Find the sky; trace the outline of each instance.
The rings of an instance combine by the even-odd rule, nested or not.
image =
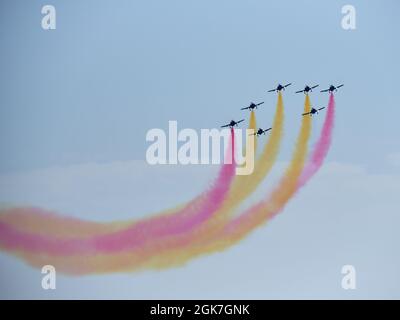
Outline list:
[[[42,206],[73,216],[105,221],[146,216],[157,210],[184,202],[201,191],[216,173],[217,167],[149,166],[145,164],[146,132],[153,128],[167,128],[169,120],[177,120],[179,128],[213,128],[244,116],[241,108],[252,102],[266,101],[257,112],[258,125],[266,127],[272,124],[276,95],[267,93],[279,83],[293,82],[284,95],[286,113],[285,138],[278,164],[266,188],[276,181],[291,153],[298,130],[304,96],[293,94],[306,84],[327,87],[331,84],[346,84],[336,95],[337,111],[333,143],[326,165],[307,187],[292,200],[279,217],[227,251],[197,259],[180,268],[163,271],[73,278],[59,275],[56,290],[50,292],[41,289],[41,272],[0,251],[0,298],[259,298],[400,298],[400,260],[398,253],[400,162],[398,88],[400,45],[397,39],[400,28],[398,1],[245,1],[103,1],[6,1],[0,3],[0,149],[0,202]],[[346,264],[355,265],[358,277],[356,290],[342,290],[340,268]],[[55,5],[57,15],[57,30],[41,29],[41,7],[47,4]],[[347,4],[356,7],[356,30],[345,30],[341,27],[342,7]],[[312,105],[320,107],[327,104],[328,96],[315,91],[311,96]],[[323,120],[323,113],[314,120],[313,137],[317,136]],[[258,190],[255,199],[266,191]]]

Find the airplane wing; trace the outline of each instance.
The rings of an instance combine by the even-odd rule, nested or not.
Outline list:
[[[302,114],[303,116],[311,114],[311,112],[307,112],[309,113],[304,113]]]
[[[294,93],[301,93],[305,91],[303,90],[301,90],[296,92]]]
[[[263,131],[266,132],[272,130],[272,128],[269,128],[265,130]]]
[[[251,108],[249,107],[244,107],[246,108],[241,108],[241,110],[246,110]]]
[[[329,90],[330,89],[326,89],[321,91],[319,92],[328,92]]]
[[[254,136],[258,134],[256,133],[252,133],[254,134],[249,134],[249,136]]]
[[[229,124],[227,125],[221,126],[221,128],[225,128],[231,126]]]
[[[288,83],[290,84],[287,84],[284,86],[285,88],[291,85],[293,83]]]
[[[259,106],[265,103],[263,102],[259,103],[256,105]]]
[[[277,89],[272,89],[267,92],[275,92],[276,90]]]
[[[340,88],[344,86],[344,84],[342,84],[338,86],[335,88]]]
[[[311,87],[311,89],[317,88],[319,85],[314,85],[316,86]]]
[[[235,123],[237,123],[238,124],[244,121],[244,119],[241,120]]]
[[[325,109],[325,107],[321,107],[323,108],[319,108],[318,111]]]

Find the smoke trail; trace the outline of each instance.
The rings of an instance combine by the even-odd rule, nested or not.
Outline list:
[[[334,123],[335,109],[335,103],[334,96],[331,92],[329,99],[327,113],[324,123],[320,138],[317,142],[315,146],[314,151],[303,172],[299,180],[298,184],[298,188],[300,188],[306,184],[311,178],[321,167],[325,159],[330,147],[332,139],[332,135]]]
[[[181,249],[184,244],[180,244],[174,249],[175,253],[173,259],[168,251],[168,259],[166,258],[167,254],[152,259],[149,264],[149,267],[158,268],[165,268],[182,264],[195,257],[204,254],[209,254],[213,252],[221,251],[239,241],[256,228],[261,226],[278,210],[282,209],[289,200],[294,194],[297,188],[297,183],[304,167],[308,148],[307,147],[311,131],[311,117],[303,117],[302,123],[295,150],[290,164],[281,180],[270,196],[265,200],[252,207],[233,219],[225,225],[223,231],[213,237],[203,238],[201,243],[196,243],[196,245],[186,250]],[[306,95],[304,106],[304,113],[308,112],[311,108],[310,100],[308,95]],[[180,241],[186,243],[187,239]]]
[[[169,259],[168,252],[179,246],[187,250],[186,246],[190,248],[191,244],[196,248],[200,248],[194,240],[203,241],[210,235],[210,228],[203,228],[202,224],[199,228],[204,232],[186,233],[182,235],[170,237],[161,241],[154,241],[137,248],[133,251],[127,251],[116,254],[109,255],[105,254],[99,254],[87,256],[71,256],[67,257],[55,256],[49,256],[45,254],[35,255],[29,252],[23,252],[21,256],[31,264],[38,267],[45,261],[50,261],[58,270],[66,273],[79,274],[98,272],[112,272],[126,270],[140,269],[146,266],[159,266],[164,259]],[[270,168],[278,151],[283,129],[283,107],[282,98],[279,94],[273,132],[260,160],[256,163],[261,163],[261,168]],[[175,252],[175,256],[171,261],[174,266],[179,256]],[[244,185],[238,183],[237,188],[243,188]],[[221,213],[229,214],[229,210]],[[214,227],[214,236],[216,230]],[[269,164],[266,167],[265,163]]]
[[[12,208],[0,209],[0,223],[4,223],[21,232],[26,232],[44,236],[53,236],[59,238],[85,238],[123,231],[128,228],[139,222],[131,220],[102,223],[63,216],[50,211],[39,208],[31,207]],[[185,208],[192,207],[192,208],[201,206],[204,201],[208,201],[208,195],[203,193],[185,204],[180,205],[172,209],[166,210],[157,214],[152,214],[150,218],[146,218],[152,220],[171,215],[179,214]],[[255,113],[251,110],[249,125],[250,130],[257,130]],[[257,149],[257,141],[254,137],[255,152]],[[221,170],[219,177],[223,174]]]
[[[252,110],[250,114],[249,127],[250,130],[252,130],[256,131],[257,129],[257,125],[256,118],[254,110]],[[253,137],[254,145],[254,149],[257,150],[257,142],[258,142],[255,135]]]
[[[250,193],[258,185],[253,181],[261,181],[263,177],[262,173],[269,170],[275,160],[279,147],[282,134],[283,120],[283,107],[282,96],[279,94],[278,98],[277,109],[274,122],[274,129],[270,139],[264,150],[264,151],[257,164],[254,176],[257,180],[248,180],[252,183],[244,194]],[[82,260],[77,256],[73,256],[67,263],[66,272],[81,273],[90,272],[88,271],[93,268],[87,267],[90,265],[88,257]],[[135,258],[130,254],[123,253],[119,256],[124,256],[128,259],[129,263],[139,267],[144,258],[146,257],[151,259],[150,252],[147,248],[143,247],[141,248],[137,248]],[[95,257],[90,257],[90,261],[94,258],[97,262],[93,262],[92,267],[99,264],[104,266],[102,270],[105,271],[107,270],[112,271],[118,264],[118,259],[116,260],[110,261],[108,255],[97,254]],[[28,252],[22,254],[24,258],[30,260],[31,264],[35,264],[35,261],[48,257],[45,253],[41,252],[41,256],[37,256]],[[52,248],[53,243],[50,240],[50,253],[56,251],[57,251],[57,246]],[[238,189],[241,193],[243,186],[246,190],[246,184],[238,184]],[[54,256],[50,257],[52,261],[61,259],[61,257]],[[65,251],[71,250],[65,243],[69,242],[64,239],[64,247],[69,248]],[[163,244],[162,242],[155,245],[155,247],[161,247],[162,251]],[[81,269],[78,265],[82,265],[82,261],[84,265]],[[256,130],[255,121],[252,125]],[[112,247],[112,251],[117,248]],[[82,243],[80,243],[80,247],[82,248]],[[86,271],[85,267],[89,268]]]
[[[58,238],[73,238],[80,237],[84,238],[122,231],[136,222],[132,221],[122,221],[105,224],[60,216],[42,209],[36,208],[12,208],[3,211],[0,215],[0,222],[6,223],[19,231],[33,233],[45,236],[55,236]],[[248,195],[244,194],[240,198],[237,191],[241,191],[240,185],[246,182],[242,175],[241,177],[236,177],[236,182],[232,189],[232,195],[229,199],[235,199],[235,203],[238,203]],[[249,129],[257,130],[255,113],[251,111]],[[188,205],[197,206],[208,197],[200,196],[188,203]],[[264,156],[261,160],[265,160],[267,154],[274,154],[274,145],[270,144],[264,151]],[[264,170],[261,166],[256,165],[259,177],[262,175],[262,170],[266,173],[265,164],[272,164],[273,161],[263,161]],[[176,214],[178,209],[182,210],[182,207],[164,212],[164,215],[169,215]],[[153,219],[163,215],[159,214],[150,218]],[[280,118],[280,114],[276,114],[276,119]],[[277,125],[277,134],[280,128]],[[281,125],[282,121],[276,121]],[[255,151],[256,149],[256,139],[255,141]],[[232,202],[231,206],[235,205]],[[283,112],[277,109],[277,111]]]
[[[135,224],[146,223],[153,223],[158,219],[165,221],[166,217],[180,214],[190,208],[198,208],[213,197],[213,193],[217,193],[222,180],[227,181],[224,177],[226,174],[227,166],[222,166],[217,178],[216,182],[212,183],[207,193],[204,192],[190,201],[173,209],[169,209],[157,214],[152,215],[148,218],[139,221],[129,220],[103,223],[68,217],[40,208],[33,207],[9,208],[0,209],[0,223],[4,223],[18,231],[22,232],[26,232],[43,236],[53,236],[59,238],[85,238],[123,231],[127,228],[132,228]],[[255,126],[255,118],[253,113],[253,123]]]
[[[303,186],[304,186],[321,167],[328,153],[332,139],[332,135],[334,123],[335,107],[335,103],[333,94],[331,94],[328,105],[327,113],[321,133],[310,158],[299,175],[299,169],[290,166],[287,171],[291,179],[284,177],[281,182],[268,199],[249,209],[226,225],[223,232],[215,238],[209,238],[207,243],[200,243],[193,249],[191,257],[185,252],[177,252],[178,258],[172,263],[170,257],[166,261],[165,256],[151,261],[149,265],[155,268],[164,268],[181,264],[190,259],[200,255],[220,251],[242,239],[252,231],[282,211],[288,200]],[[298,150],[304,148],[306,135],[304,130],[308,125],[302,127],[303,134],[300,134],[298,142]],[[304,156],[299,152],[296,151],[292,161],[299,161],[304,162]],[[308,112],[309,107],[305,107],[305,112]],[[297,180],[291,180],[297,175]],[[291,190],[285,194],[284,190]],[[310,133],[310,128],[306,130]],[[306,105],[310,103],[306,101]]]
[[[235,174],[235,164],[233,160],[230,164],[224,164],[217,181],[210,191],[205,194],[204,199],[201,206],[193,206],[189,204],[179,214],[158,217],[141,221],[122,231],[88,239],[68,239],[48,238],[38,235],[21,232],[12,228],[6,224],[0,222],[0,245],[12,249],[17,248],[27,250],[45,252],[51,254],[75,254],[95,250],[105,251],[122,250],[126,247],[131,248],[141,244],[146,240],[189,231],[194,228],[197,224],[201,224],[220,208],[229,190],[229,188]],[[234,159],[234,132],[232,128],[230,145],[227,152],[228,156]]]
[[[263,180],[269,173],[277,158],[283,134],[284,114],[284,107],[281,93],[279,93],[276,108],[272,131],[270,137],[263,150],[260,156],[256,161],[254,171],[251,175],[245,176],[240,176],[236,177],[232,185],[231,190],[225,202],[214,219],[208,221],[196,230],[196,237],[202,236],[209,237],[211,232],[217,232],[226,222],[234,212],[235,208],[256,190],[256,189]],[[256,131],[256,122],[253,127]]]
[[[178,242],[173,243],[172,251],[167,251],[168,245],[160,243],[150,248],[142,248],[134,253],[128,252],[115,255],[99,255],[95,257],[85,257],[83,264],[81,257],[72,257],[66,260],[61,257],[51,257],[51,261],[65,272],[79,274],[98,272],[101,273],[106,272],[125,271],[147,267],[162,268],[181,264],[198,255],[218,251],[234,244],[281,210],[289,199],[298,190],[299,180],[306,184],[305,176],[302,172],[308,172],[307,168],[303,171],[307,142],[311,124],[309,117],[304,117],[295,152],[290,165],[278,186],[266,200],[251,208],[225,226],[222,234],[218,237],[209,238],[207,243],[196,243],[189,248],[185,248],[183,244],[186,239],[180,238]],[[334,102],[332,96],[328,108],[328,114],[320,138],[316,145],[311,161],[321,163],[329,148],[330,138],[326,139],[326,135],[330,137],[333,126]],[[40,257],[25,253],[24,258],[34,265],[40,266],[46,261],[46,257]],[[309,101],[306,97],[305,112],[309,111]],[[160,255],[153,254],[161,251]],[[312,177],[307,173],[306,177]]]

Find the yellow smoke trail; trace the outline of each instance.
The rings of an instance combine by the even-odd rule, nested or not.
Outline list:
[[[97,222],[61,216],[61,215],[41,209],[31,208],[13,208],[9,209],[4,209],[0,210],[0,222],[6,223],[19,231],[46,236],[51,236],[61,238],[86,238],[117,232],[129,226],[134,225],[137,221],[131,219],[123,221],[107,222]],[[173,214],[177,212],[185,206],[182,205],[173,209],[170,209],[156,215],[151,215],[152,218],[157,216]]]
[[[268,174],[276,160],[279,150],[282,138],[284,118],[284,112],[283,99],[281,93],[279,93],[278,98],[273,126],[269,140],[265,146],[262,153],[256,162],[254,170],[251,175],[237,176],[232,185],[231,190],[221,209],[215,214],[213,218],[197,228],[194,232],[194,238],[208,237],[213,233],[217,232],[224,226],[226,222],[232,215],[236,207],[255,191],[258,186]],[[255,115],[254,118],[254,122],[250,122],[250,128],[256,130],[256,126]]]
[[[33,265],[37,267],[41,266],[45,261],[50,261],[58,270],[76,274],[97,272],[101,273],[128,270],[137,270],[147,267],[166,267],[171,264],[173,265],[182,263],[201,252],[202,241],[207,244],[207,239],[214,239],[226,224],[235,207],[250,194],[251,194],[269,171],[276,159],[279,149],[282,137],[284,117],[284,110],[282,96],[279,94],[271,136],[256,164],[253,174],[249,176],[237,176],[229,197],[225,204],[214,217],[215,217],[199,227],[194,234],[191,234],[189,240],[186,244],[188,246],[183,253],[179,250],[174,250],[173,246],[167,250],[169,240],[175,244],[175,239],[166,239],[162,242],[151,243],[147,246],[140,248],[135,248],[134,252],[125,252],[111,255],[105,254],[84,257],[78,256],[60,257],[41,255],[39,256],[28,253],[21,253],[21,257],[28,261]],[[250,129],[256,129],[255,116],[253,121],[251,121]],[[175,255],[170,257],[171,252]]]
[[[91,237],[119,231],[133,225],[136,221],[132,219],[121,221],[109,222],[105,223],[60,216],[60,215],[52,212],[37,208],[11,208],[7,209],[0,209],[0,222],[6,223],[19,231],[31,233],[39,235],[50,236],[61,238],[87,238]],[[194,199],[184,204],[179,205],[172,209],[169,209],[159,213],[150,215],[152,218],[164,215],[171,215],[177,212],[190,203],[194,204],[203,200],[200,195]],[[251,111],[248,130],[257,130],[255,112]],[[254,136],[254,149],[257,150],[257,141]]]
[[[159,269],[181,265],[197,256],[211,253],[221,251],[233,245],[242,239],[255,229],[261,226],[288,202],[297,189],[297,185],[305,164],[308,148],[308,141],[310,136],[312,124],[311,117],[303,117],[301,128],[291,162],[279,184],[267,199],[254,206],[238,218],[235,222],[225,226],[223,232],[208,238],[202,238],[200,242],[186,250],[180,248],[174,249],[175,253],[167,252],[153,258],[146,266]],[[306,95],[304,107],[304,113],[310,112],[311,107],[310,100],[308,95]]]
[[[256,119],[255,112],[252,110],[250,114],[249,126],[248,129],[256,131],[257,129],[257,124]],[[258,141],[255,135],[253,137],[252,135],[254,142],[254,149],[256,152],[257,148],[257,143]]]
[[[41,209],[34,209],[30,208],[24,209],[18,208],[3,210],[3,214],[0,214],[0,222],[4,222],[10,225],[20,231],[49,236],[55,236],[59,238],[72,238],[79,237],[83,238],[110,233],[111,232],[116,232],[134,224],[135,220],[120,221],[109,223],[101,223],[69,218],[64,218],[51,212],[45,212]],[[174,208],[151,216],[154,217],[174,214],[185,206],[185,203]],[[255,113],[252,111],[250,116],[249,129],[257,130]],[[239,189],[239,182],[236,182],[233,191],[235,195]],[[257,170],[262,174],[262,171],[267,172],[262,166],[255,165],[261,169]],[[199,196],[190,202],[194,203],[201,200]],[[265,155],[274,148],[269,147],[264,152]],[[255,150],[257,150],[257,140],[254,136]],[[242,181],[241,177],[234,178]],[[32,211],[36,211],[36,214],[32,215]],[[243,199],[246,195],[245,194],[239,199]],[[280,95],[280,100],[283,100]],[[189,201],[186,205],[190,203]]]
[[[3,209],[0,215],[0,222],[6,223],[19,231],[48,236],[56,236],[66,238],[86,235],[88,237],[107,233],[111,230],[118,230],[118,223],[110,223],[108,224],[88,221],[84,221],[77,219],[64,218],[59,215],[49,213],[43,214],[43,209],[37,209],[27,208],[26,213],[20,211],[24,209],[17,208],[15,209]],[[36,210],[39,214],[38,215],[34,214]]]

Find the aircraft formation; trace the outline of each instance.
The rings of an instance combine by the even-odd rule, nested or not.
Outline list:
[[[311,86],[307,85],[301,90],[296,91],[295,94],[302,93],[307,95],[319,86],[319,84]],[[292,83],[285,84],[287,85],[278,84],[276,88],[266,91],[270,93],[275,92],[285,91],[286,88],[292,85]],[[328,89],[321,90],[322,93],[328,92],[330,93],[337,92],[339,88],[344,87],[344,83],[336,86],[331,84]],[[252,111],[265,103],[263,102],[255,103],[251,102],[249,106],[241,108],[240,110],[247,110]],[[220,127],[223,128],[227,128],[227,127],[231,128],[238,127],[239,124],[245,120],[242,119],[238,121],[232,120],[227,124]],[[312,116],[319,113],[319,111],[325,109],[325,107],[317,108],[312,107],[310,111],[301,115],[306,117],[307,115]],[[271,128],[265,129],[259,128],[253,135],[258,137],[265,134],[269,131],[273,129]]]

